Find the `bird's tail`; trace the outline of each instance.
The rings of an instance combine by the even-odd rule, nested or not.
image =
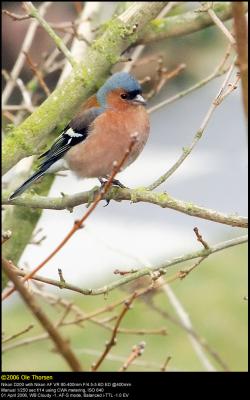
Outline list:
[[[41,169],[36,172],[29,178],[17,189],[10,195],[9,200],[11,200],[22,194],[25,190],[27,190],[30,185],[38,179],[45,174],[46,170],[41,170]]]

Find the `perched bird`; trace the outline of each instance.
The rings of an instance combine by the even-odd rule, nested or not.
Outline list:
[[[137,138],[132,150],[122,168],[124,169],[134,161],[141,152],[148,138],[150,126],[149,119],[145,106],[146,102],[142,96],[141,86],[133,76],[125,72],[118,72],[110,77],[94,96],[90,97],[80,110],[67,126],[49,150],[39,156],[42,160],[38,170],[19,187],[10,197],[10,200],[20,195],[35,181],[46,173],[52,173],[64,169],[70,169],[80,178],[99,178],[100,182],[111,174],[114,161],[120,161],[123,157],[131,142],[131,135],[136,134]]]

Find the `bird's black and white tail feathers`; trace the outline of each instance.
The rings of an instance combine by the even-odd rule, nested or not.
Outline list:
[[[11,200],[16,197],[20,195],[25,191],[38,179],[44,175],[51,166],[63,156],[70,147],[68,144],[69,140],[67,133],[63,133],[52,146],[51,149],[39,156],[39,158],[43,158],[43,160],[39,167],[39,169],[30,177],[17,189],[13,192],[9,198]]]
[[[27,190],[30,185],[45,174],[46,170],[38,170],[29,178],[17,189],[13,192],[9,198],[9,200],[11,200],[20,195],[26,190]]]

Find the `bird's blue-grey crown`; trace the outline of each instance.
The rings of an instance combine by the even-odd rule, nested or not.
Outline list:
[[[97,99],[99,103],[102,107],[105,107],[106,103],[106,97],[109,92],[118,88],[122,88],[123,89],[127,92],[131,92],[136,91],[141,92],[141,87],[139,83],[133,76],[126,72],[118,72],[111,76],[105,83],[98,91],[97,94]]]

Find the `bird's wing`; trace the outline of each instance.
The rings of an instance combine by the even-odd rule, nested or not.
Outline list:
[[[43,159],[39,167],[41,169],[47,169],[58,160],[64,156],[64,155],[69,149],[85,140],[88,135],[89,128],[92,123],[101,113],[103,111],[99,108],[95,107],[85,111],[80,115],[78,115],[73,119],[54,143],[50,149],[44,153],[39,156],[39,158]]]
[[[103,112],[101,108],[93,107],[88,109],[75,117],[64,130],[49,150],[40,155],[42,161],[37,171],[30,177],[17,189],[12,194],[8,199],[13,199],[21,194],[35,181],[44,175],[47,170],[57,161],[64,156],[64,155],[69,149],[83,141],[87,138],[90,126],[99,115]]]

